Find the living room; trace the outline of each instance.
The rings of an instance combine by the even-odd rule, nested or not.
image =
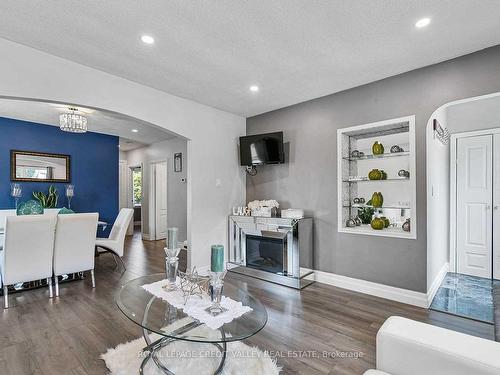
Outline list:
[[[0,321],[0,358],[2,374],[185,374],[189,373],[252,374],[494,374],[500,370],[494,291],[500,267],[497,232],[496,148],[500,84],[499,5],[495,2],[343,2],[159,2],[33,2],[6,1],[2,3],[0,79],[0,163],[0,237],[4,307]],[[62,178],[51,167],[34,168],[33,157],[39,162],[64,163]]]

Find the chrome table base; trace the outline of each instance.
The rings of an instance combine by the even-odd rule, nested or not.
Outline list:
[[[153,342],[152,343],[149,337],[150,332],[143,328],[143,336],[147,344],[147,346],[143,349],[143,353],[148,352],[142,362],[138,374],[143,375],[146,364],[152,359],[156,365],[164,374],[171,375],[176,375],[163,364],[158,356],[159,351],[173,342],[178,340],[170,337],[163,337]],[[224,340],[223,344],[217,343],[209,343],[209,344],[216,346],[222,354],[221,362],[216,370],[215,369],[214,375],[218,375],[221,373],[225,363],[227,350],[227,344]],[[199,322],[193,322],[176,330],[171,333],[172,337],[189,331],[201,325]],[[222,338],[225,339],[225,333],[221,328]]]

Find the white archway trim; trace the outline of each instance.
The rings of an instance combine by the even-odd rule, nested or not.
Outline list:
[[[238,161],[237,145],[238,137],[246,133],[246,122],[245,118],[182,98],[67,60],[0,38],[0,48],[2,55],[0,62],[0,96],[23,99],[31,99],[72,104],[105,109],[140,119],[164,128],[188,139],[188,239],[190,250],[190,264],[200,267],[208,265],[210,245],[214,243],[227,243],[227,216],[231,211],[231,207],[240,205],[245,202],[245,175]],[[216,186],[216,180],[220,180],[220,186]]]
[[[500,92],[496,92],[488,94],[457,100],[447,103],[437,108],[432,114],[427,122],[426,131],[426,168],[427,210],[428,214],[427,219],[427,288],[428,300],[431,302],[441,283],[448,271],[455,272],[453,255],[451,254],[453,245],[452,240],[453,233],[450,233],[450,244],[447,250],[449,257],[449,261],[439,265],[439,268],[432,264],[432,255],[433,248],[432,244],[434,240],[432,230],[432,226],[440,220],[429,214],[433,212],[431,198],[433,196],[432,175],[432,164],[429,159],[431,151],[431,143],[433,139],[433,119],[437,117],[444,112],[450,107],[466,103],[498,97],[500,96]]]

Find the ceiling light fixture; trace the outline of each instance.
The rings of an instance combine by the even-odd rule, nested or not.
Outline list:
[[[155,41],[153,37],[149,35],[142,35],[141,39],[143,43],[148,44],[154,44]]]
[[[132,129],[131,131],[134,133],[138,133],[138,129]]]
[[[255,85],[251,85],[253,86],[250,86],[250,91],[253,92],[257,92],[259,91],[259,87]]]
[[[423,18],[419,20],[415,23],[415,25],[417,28],[421,28],[425,27],[429,25],[431,21],[430,18]]]
[[[59,116],[60,129],[66,132],[79,133],[83,133],[87,132],[87,117],[75,113],[79,109],[71,107],[67,109],[69,109],[72,113],[64,113]]]

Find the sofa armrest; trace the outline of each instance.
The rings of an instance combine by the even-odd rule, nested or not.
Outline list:
[[[451,375],[489,375],[500,374],[500,343],[468,335],[399,317],[390,317],[383,325],[378,332],[376,353],[377,363],[377,369],[395,375],[417,375],[428,374]]]

